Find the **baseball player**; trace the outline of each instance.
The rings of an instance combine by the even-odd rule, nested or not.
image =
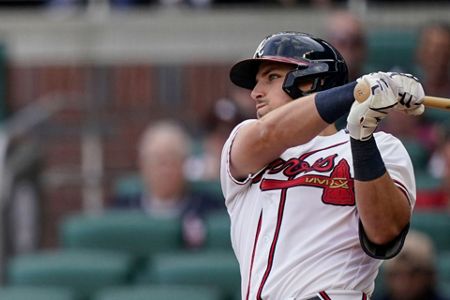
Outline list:
[[[231,221],[231,236],[233,249],[239,262],[242,281],[242,299],[297,299],[338,300],[369,299],[374,289],[374,281],[382,260],[395,256],[400,250],[408,230],[411,213],[415,202],[415,182],[412,163],[405,149],[397,138],[382,132],[373,133],[379,123],[393,108],[411,114],[422,114],[424,92],[419,82],[413,76],[396,73],[371,73],[358,79],[371,87],[371,96],[363,103],[354,101],[353,92],[356,82],[347,83],[347,67],[342,57],[334,47],[325,41],[307,34],[295,32],[281,32],[268,37],[261,42],[253,57],[237,63],[231,68],[230,79],[236,85],[251,90],[251,96],[256,105],[257,119],[246,120],[234,128],[224,146],[221,161],[221,183]],[[333,122],[347,113],[347,130],[337,130]]]

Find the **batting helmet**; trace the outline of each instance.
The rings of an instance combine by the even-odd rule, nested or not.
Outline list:
[[[283,89],[291,98],[295,99],[310,93],[328,89],[333,87],[342,85],[348,82],[348,71],[347,66],[342,56],[332,45],[321,39],[308,34],[297,32],[280,32],[267,37],[261,42],[256,51],[253,58],[244,60],[237,63],[231,68],[230,75],[231,81],[238,86],[252,90],[256,84],[256,76],[260,64],[265,61],[272,61],[285,63],[294,65],[296,67],[287,74],[283,85]],[[298,84],[303,80],[308,80],[313,79],[313,85],[310,91],[304,92],[298,88]]]

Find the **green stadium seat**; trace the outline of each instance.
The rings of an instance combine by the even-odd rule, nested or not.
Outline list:
[[[425,170],[421,170],[415,169],[416,184],[416,188],[419,192],[419,190],[424,191],[436,191],[440,188],[441,184],[441,180],[433,176],[429,171]]]
[[[230,235],[230,218],[227,212],[223,210],[223,212],[212,213],[207,216],[205,220],[206,236],[205,248],[209,249],[224,250],[228,250],[232,251]]]
[[[98,293],[92,300],[181,300],[179,299],[188,300],[223,300],[220,291],[214,288],[202,286],[158,285],[152,285],[148,286],[115,287],[108,288]]]
[[[426,170],[428,161],[430,156],[430,152],[429,151],[419,140],[413,139],[402,139],[402,142],[409,154],[413,164],[416,172],[419,171]]]
[[[141,176],[137,173],[131,173],[120,177],[115,182],[113,187],[115,195],[121,197],[128,197],[137,196],[141,194],[144,189],[144,185],[142,181]],[[188,184],[190,189],[194,192],[202,193],[206,193],[216,197],[218,201],[224,201],[222,192],[220,182],[219,180],[191,180]]]
[[[74,215],[69,217],[63,221],[60,227],[60,237],[63,247],[70,248],[105,249],[123,252],[134,256],[137,258],[142,258],[157,252],[179,249],[182,247],[181,222],[179,218],[164,218],[152,217],[141,211],[117,210],[112,211],[108,211],[98,216],[94,216],[83,214]]]
[[[8,286],[6,287],[0,287],[0,299],[3,300],[77,300],[76,296],[71,290],[63,288],[51,287],[15,287]]]
[[[142,181],[141,177],[139,173],[129,173],[121,176],[115,181],[113,186],[114,194],[119,197],[128,197],[133,196],[140,195],[144,189],[143,187],[144,185]]]
[[[438,287],[441,293],[448,298],[450,298],[450,251],[445,251],[447,252],[440,253],[437,258],[438,280]]]
[[[413,214],[411,224],[411,228],[428,234],[433,241],[437,252],[440,253],[447,251],[450,251],[450,218],[447,212],[429,211],[415,211]]]
[[[439,254],[437,258],[438,279],[440,282],[445,283],[450,285],[450,250]]]
[[[438,287],[442,295],[448,298],[450,298],[450,282],[441,282]]]
[[[237,290],[240,290],[240,276],[238,263],[233,253],[229,251],[199,251],[197,252],[191,252],[159,254],[152,257],[148,262],[146,272],[143,272],[139,278],[138,283],[173,284],[203,285],[218,288],[224,293],[226,299],[233,299]]]
[[[7,284],[11,286],[39,286],[43,287],[52,286],[71,289],[78,296],[82,299],[86,299],[93,293],[102,288],[112,285],[124,284],[129,282],[131,273],[133,268],[131,256],[120,253],[115,253],[108,251],[81,250],[77,251],[71,250],[66,250],[62,251],[46,251],[30,254],[15,256],[8,262],[6,271],[7,279]]]
[[[189,184],[189,188],[194,192],[200,193],[203,194],[203,193],[208,194],[212,196],[218,201],[224,203],[224,199],[221,187],[220,181],[218,180],[198,180],[194,181],[190,181]]]
[[[448,111],[439,109],[433,109],[429,108],[431,109],[426,109],[423,115],[423,116],[427,121],[439,124],[443,127],[449,126],[450,124],[450,119],[448,116]]]

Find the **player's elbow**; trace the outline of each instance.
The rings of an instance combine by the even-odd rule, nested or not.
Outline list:
[[[388,224],[384,224],[375,230],[368,234],[368,238],[374,243],[379,245],[383,245],[387,244],[391,242],[398,237],[408,224],[408,220],[396,220],[400,222],[391,222]]]

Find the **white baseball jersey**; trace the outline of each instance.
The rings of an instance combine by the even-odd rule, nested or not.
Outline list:
[[[256,174],[251,174],[243,182],[232,177],[229,164],[230,150],[238,129],[255,120],[247,120],[237,126],[224,145],[221,162],[221,183],[231,223],[231,235],[232,245],[240,266],[242,289],[242,299],[298,299],[315,295],[320,291],[340,290],[359,291],[371,295],[374,288],[374,281],[382,260],[374,259],[365,253],[360,244],[358,228],[359,217],[355,202],[352,159],[349,136],[344,129],[331,136],[318,136],[305,144],[287,149],[282,155]],[[415,201],[415,183],[412,164],[407,152],[399,140],[388,133],[379,132],[374,135],[389,174],[397,185],[407,196],[413,209]]]

